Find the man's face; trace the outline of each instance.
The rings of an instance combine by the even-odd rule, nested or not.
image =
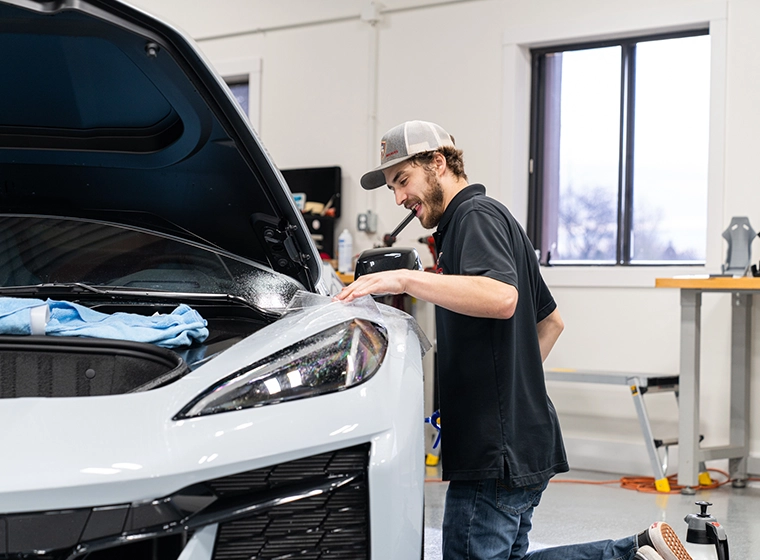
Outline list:
[[[432,229],[438,225],[445,209],[443,188],[434,171],[421,165],[413,165],[408,162],[402,162],[383,171],[389,189],[393,191],[397,205],[402,205],[410,210],[414,209],[416,215],[425,229]]]

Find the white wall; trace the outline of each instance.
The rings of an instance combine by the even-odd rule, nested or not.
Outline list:
[[[465,156],[469,179],[485,183],[490,193],[510,205],[518,218],[526,214],[528,46],[562,40],[670,29],[711,21],[722,42],[716,48],[711,148],[711,212],[708,271],[717,271],[724,251],[719,234],[733,215],[747,215],[757,230],[760,226],[760,188],[758,184],[760,57],[760,2],[749,0],[476,0],[464,1],[384,0],[376,25],[371,23],[373,12],[369,0],[135,0],[138,5],[177,24],[195,38],[209,59],[219,65],[236,58],[261,58],[261,137],[280,167],[339,165],[344,169],[343,227],[355,228],[355,215],[370,208],[379,214],[379,234],[353,233],[358,250],[373,246],[405,216],[385,190],[367,193],[359,187],[359,176],[377,163],[379,138],[385,130],[409,118],[437,121],[454,135]],[[561,309],[567,328],[550,358],[548,366],[677,374],[679,366],[679,298],[677,290],[654,289],[654,277],[674,274],[672,269],[551,271],[545,274]],[[649,469],[631,399],[626,388],[551,384],[550,392],[560,414],[572,463],[580,466],[648,474]],[[715,295],[703,299],[702,384],[702,428],[707,444],[726,443],[728,435],[728,372],[730,309],[728,295]],[[652,395],[649,407],[655,430],[666,436],[675,435],[677,414],[671,397]],[[402,233],[399,244],[417,246],[429,264],[431,256],[415,241],[426,232],[415,222]],[[760,458],[760,404],[752,414],[752,453]],[[752,354],[755,386],[751,401],[759,403],[760,343]],[[760,259],[760,244],[756,244],[754,260]]]

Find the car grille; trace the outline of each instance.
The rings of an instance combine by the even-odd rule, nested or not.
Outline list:
[[[292,462],[211,481],[206,484],[218,495],[226,496],[274,489],[290,483],[318,476],[335,475],[360,471],[366,475],[332,492],[277,506],[262,515],[219,524],[213,560],[270,560],[296,557],[303,560],[330,559],[360,560],[368,558],[368,529],[369,519],[366,474],[369,444],[310,457]]]
[[[40,560],[115,560],[139,558],[143,560],[176,560],[191,533],[209,524],[219,524],[212,560],[338,559],[362,560],[369,558],[369,513],[367,473],[370,443],[195,484],[176,493],[146,504],[121,504],[81,509],[0,515],[0,558],[17,559],[34,556]]]

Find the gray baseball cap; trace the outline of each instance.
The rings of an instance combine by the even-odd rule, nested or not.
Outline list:
[[[381,140],[380,160],[381,164],[375,169],[364,174],[360,181],[362,187],[368,191],[382,186],[386,184],[383,170],[418,154],[435,150],[444,146],[454,146],[454,142],[451,136],[442,128],[438,125],[430,122],[416,120],[406,122],[392,128],[384,134]]]

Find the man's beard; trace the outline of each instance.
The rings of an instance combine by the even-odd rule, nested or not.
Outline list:
[[[437,226],[441,219],[444,212],[444,192],[441,183],[433,173],[429,173],[427,176],[428,187],[424,193],[422,201],[426,211],[420,220],[421,225],[427,229],[431,229]]]

